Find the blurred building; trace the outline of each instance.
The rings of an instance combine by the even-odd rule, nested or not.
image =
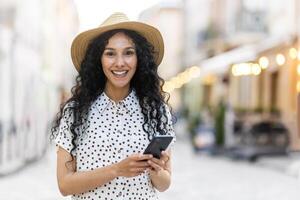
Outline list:
[[[189,82],[184,88],[184,102],[191,114],[196,116],[204,107],[215,108],[222,100],[234,108],[235,112],[244,116],[247,123],[253,123],[262,120],[279,120],[287,126],[290,132],[291,143],[290,148],[295,149],[300,149],[300,141],[297,131],[296,107],[297,91],[296,87],[298,78],[297,71],[297,23],[298,18],[296,6],[297,0],[277,1],[227,0],[222,1],[214,0],[184,0],[184,23],[185,27],[184,38],[184,66],[189,67],[195,65],[200,67],[201,73],[200,77]],[[239,63],[250,63],[259,68],[256,72],[237,75],[236,70]],[[248,65],[240,65],[239,70],[245,71]]]
[[[0,90],[1,94],[0,105],[1,109],[0,122],[0,174],[4,174],[12,171],[41,156],[46,149],[49,142],[49,131],[50,123],[60,102],[59,103],[60,88],[67,84],[70,84],[71,65],[69,49],[70,42],[77,29],[78,25],[77,13],[73,1],[69,0],[44,1],[34,0],[22,1],[0,0],[0,65],[1,75]]]
[[[170,78],[175,75],[182,70],[183,64],[182,66],[183,41],[183,20],[182,5],[181,1],[164,0],[156,5],[144,11],[140,15],[140,20],[150,24],[158,28],[162,34],[164,39],[165,47],[164,57],[162,62],[158,70],[159,74],[166,80]],[[174,108],[178,108],[181,102],[180,93],[177,91],[173,91],[171,97],[170,102]]]

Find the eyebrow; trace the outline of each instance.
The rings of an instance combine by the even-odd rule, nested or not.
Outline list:
[[[108,47],[103,50],[116,50],[113,48]],[[133,47],[127,47],[125,48],[126,50],[131,49],[135,50],[135,48]]]

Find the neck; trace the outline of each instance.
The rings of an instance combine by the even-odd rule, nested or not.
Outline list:
[[[108,85],[106,85],[104,91],[105,93],[109,98],[117,103],[125,98],[129,94],[130,90],[129,86],[124,88],[116,88],[112,86]]]

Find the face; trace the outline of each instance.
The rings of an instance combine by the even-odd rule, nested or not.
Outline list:
[[[129,89],[130,84],[130,80],[131,80],[136,70],[137,62],[137,57],[134,43],[130,38],[123,33],[117,33],[112,36],[109,40],[101,57],[103,71],[107,79],[106,86],[113,89]]]

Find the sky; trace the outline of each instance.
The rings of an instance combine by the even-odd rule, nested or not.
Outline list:
[[[74,0],[77,7],[79,16],[80,24],[80,31],[88,29],[97,27],[111,14],[115,12],[122,12],[126,14],[131,20],[137,20],[140,13],[144,10],[156,4],[162,0]]]

